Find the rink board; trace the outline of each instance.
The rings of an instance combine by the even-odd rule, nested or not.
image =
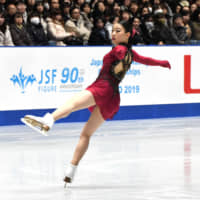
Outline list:
[[[0,63],[0,90],[1,94],[0,113],[0,125],[12,125],[21,123],[19,118],[27,114],[34,114],[41,115],[56,108],[76,93],[84,89],[94,81],[98,75],[100,68],[101,70],[103,56],[112,49],[109,47],[16,47],[14,48],[8,47],[6,48],[0,48],[0,52],[2,56]],[[200,83],[199,79],[200,69],[198,65],[199,60],[198,54],[200,47],[196,46],[167,46],[163,47],[157,46],[149,47],[133,47],[139,54],[150,57],[163,60],[169,60],[172,66],[171,70],[156,66],[148,66],[133,62],[131,68],[126,77],[120,85],[121,101],[121,107],[114,119],[118,120],[172,117],[200,116]],[[60,120],[70,122],[83,121],[87,120],[89,116],[89,110],[84,110],[71,114],[68,119]]]

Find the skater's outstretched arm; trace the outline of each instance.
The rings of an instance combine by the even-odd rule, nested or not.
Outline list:
[[[166,60],[158,60],[150,57],[146,57],[139,54],[134,50],[132,50],[133,54],[133,61],[139,62],[139,63],[147,65],[156,66],[160,66],[165,67],[171,69],[171,67],[170,63]],[[111,53],[116,60],[122,60],[124,57],[127,51],[127,47],[126,47],[122,45],[119,45],[114,48],[113,49]]]
[[[133,54],[133,60],[142,64],[154,66],[160,66],[165,67],[171,69],[171,67],[170,63],[166,60],[160,60],[154,59],[150,57],[146,57],[138,54],[135,50],[132,50]]]

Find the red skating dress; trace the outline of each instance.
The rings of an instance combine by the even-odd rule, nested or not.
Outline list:
[[[112,119],[114,115],[118,112],[120,105],[120,96],[118,88],[120,81],[115,79],[114,76],[110,73],[112,65],[116,62],[123,59],[127,51],[127,47],[123,45],[119,45],[115,47],[109,52],[109,53],[104,56],[103,61],[103,66],[98,77],[97,77],[96,81],[92,83],[89,87],[85,88],[88,90],[92,93],[95,100],[96,104],[100,109],[102,116],[105,120],[109,118],[110,119]],[[133,61],[135,61],[143,64],[155,66],[160,66],[170,68],[170,65],[168,61],[164,60],[157,60],[139,55],[136,51],[132,50],[133,56]],[[92,112],[95,106],[93,106],[88,109]]]

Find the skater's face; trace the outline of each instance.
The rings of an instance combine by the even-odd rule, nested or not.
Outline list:
[[[112,43],[115,45],[117,45],[121,43],[128,43],[128,40],[130,36],[130,32],[126,32],[124,28],[121,24],[117,23],[116,22],[113,26],[112,33]]]

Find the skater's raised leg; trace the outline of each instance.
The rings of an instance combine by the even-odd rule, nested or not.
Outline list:
[[[66,117],[72,112],[86,108],[87,108],[96,104],[93,96],[91,92],[87,90],[81,91],[83,92],[78,93],[70,99],[68,101],[53,112],[52,115],[55,121],[62,118]]]
[[[37,131],[45,135],[47,135],[46,133],[53,125],[55,121],[61,118],[67,117],[70,113],[81,109],[87,108],[96,104],[93,96],[91,92],[87,90],[85,90],[77,94],[70,99],[64,104],[53,112],[52,114],[48,113],[43,117],[38,117],[30,115],[28,115],[21,119],[25,124]]]

